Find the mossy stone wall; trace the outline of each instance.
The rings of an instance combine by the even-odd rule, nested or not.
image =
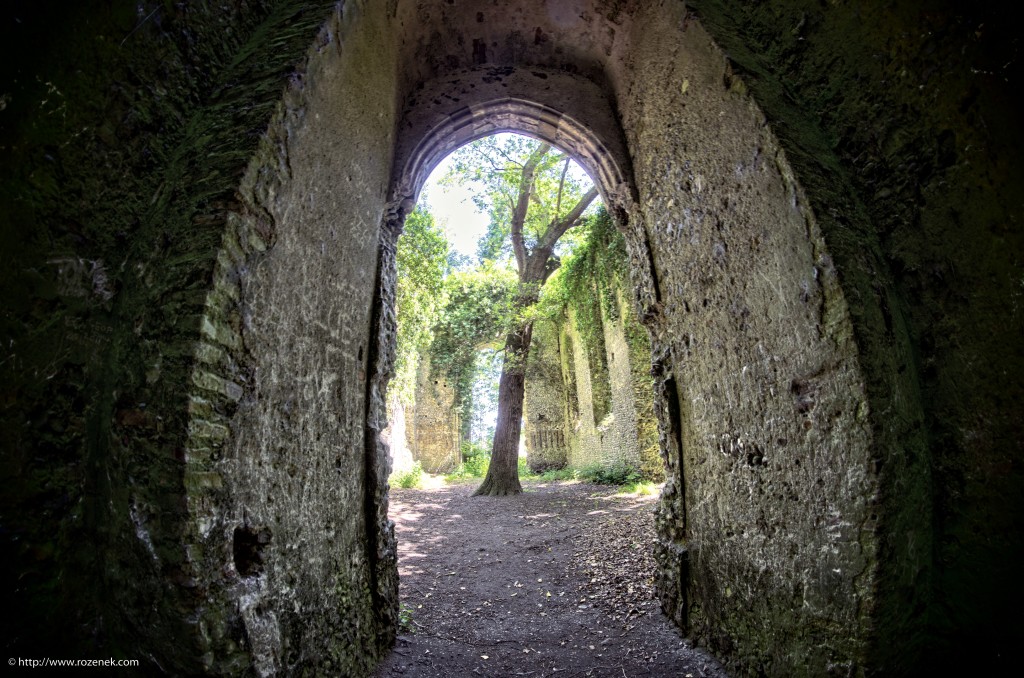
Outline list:
[[[624,245],[620,234],[609,232],[593,236],[583,256],[593,259],[590,264],[569,266],[562,274],[587,276],[583,281],[550,283],[565,288],[564,306],[559,308],[555,319],[538,320],[534,326],[534,337],[527,367],[524,409],[526,416],[525,438],[530,466],[535,470],[568,466],[580,469],[596,466],[629,466],[648,479],[659,481],[665,476],[657,445],[657,424],[653,409],[653,383],[650,373],[650,345],[646,330],[640,326],[622,291],[627,273]],[[595,399],[595,383],[602,384]],[[611,273],[617,269],[623,274],[618,276]]]
[[[284,634],[251,613],[260,594],[255,582],[274,577],[268,555],[289,549],[287,530],[274,533],[273,516],[245,515],[238,477],[227,470],[234,417],[252,405],[263,376],[244,337],[256,321],[244,279],[301,219],[294,210],[313,208],[308,195],[297,196],[288,220],[270,195],[303,163],[315,162],[315,153],[287,154],[307,104],[308,59],[341,49],[341,31],[352,27],[339,17],[327,24],[334,2],[245,2],[226,7],[192,3],[122,5],[84,2],[64,7],[15,8],[20,22],[5,25],[0,145],[3,314],[3,580],[15,582],[5,620],[5,642],[19,654],[65,652],[78,657],[110,652],[173,673],[267,671],[285,661],[298,662],[317,641],[277,610]],[[353,468],[340,467],[363,488],[365,391],[354,385],[357,372],[366,372],[370,347],[363,335],[362,361],[329,390],[353,403]],[[368,249],[360,264],[370,268],[361,303],[366,335],[377,273],[374,266],[383,185],[370,192],[377,207],[361,219],[362,234],[335,233],[336,242],[352,237]],[[373,660],[365,649],[388,640],[370,621],[361,627],[371,642],[356,653],[334,644],[338,669]],[[394,124],[377,116],[396,107],[385,93],[384,104],[369,108],[385,144]],[[341,574],[331,587],[348,597],[367,585]],[[367,542],[365,521],[343,539]],[[361,515],[362,490],[356,488],[353,509]],[[366,73],[367,83],[382,80],[379,71]],[[386,158],[376,181],[387,183]],[[262,176],[245,180],[246,167]],[[257,195],[243,194],[246,180]]]
[[[837,669],[856,673],[866,668],[879,573],[877,524],[880,477],[871,457],[899,458],[903,450],[873,440],[869,402],[844,291],[826,239],[777,139],[708,33],[681,6],[659,6],[634,14],[632,70],[619,98],[639,195],[626,235],[638,273],[650,275],[649,288],[639,285],[641,313],[651,332],[662,449],[667,457],[668,479],[658,517],[659,588],[666,611],[699,641],[712,647],[739,673],[778,675],[822,675]],[[923,553],[907,568],[918,571],[928,563]],[[920,521],[916,538],[925,538],[926,521]]]
[[[434,129],[416,115],[434,106],[454,113],[512,87],[526,104],[495,120],[461,119],[460,140],[507,124],[562,137],[598,158],[601,144],[575,136],[590,120],[611,161],[598,168],[621,183],[603,188],[627,237],[638,317],[651,331],[656,414],[668,480],[659,508],[660,590],[667,613],[742,673],[909,672],[924,659],[1002,658],[1022,634],[1015,568],[1022,555],[1022,252],[1018,24],[994,5],[918,2],[582,2],[580,13],[552,14],[541,0],[496,1],[479,13],[447,0],[336,3],[254,0],[233,3],[17,5],[0,38],[0,247],[3,576],[10,589],[5,635],[14,655],[61,648],[137,656],[172,673],[269,671],[292,660],[358,673],[372,660],[364,644],[332,641],[326,623],[302,641],[298,618],[273,609],[277,623],[242,604],[237,619],[220,613],[240,590],[220,587],[233,570],[258,584],[245,594],[288,600],[270,564],[302,530],[274,532],[265,480],[290,478],[287,464],[267,472],[248,468],[236,423],[287,421],[289,401],[326,413],[333,398],[345,402],[338,429],[317,441],[315,426],[286,441],[284,459],[299,458],[305,443],[328,468],[326,450],[341,442],[341,475],[363,478],[320,493],[363,503],[325,516],[361,515],[365,549],[337,568],[309,599],[311,609],[344,599],[359,633],[387,644],[394,571],[379,440],[393,329],[394,244],[406,205],[385,202],[416,187],[379,185],[397,148],[404,154]],[[287,310],[307,337],[351,338],[336,354],[274,336],[231,290],[253,290],[252,307],[279,308],[301,279],[329,285],[329,251],[354,269],[349,299]],[[306,89],[301,65],[334,52],[343,64],[350,46],[367,60],[338,70],[337,89]],[[232,504],[236,491],[260,507],[251,523],[235,504],[196,561],[198,517]],[[278,178],[288,205],[242,190],[247,167]],[[293,348],[312,362],[268,382],[278,352],[288,365]],[[353,201],[337,215],[338,246],[324,215],[333,199]],[[335,159],[353,170],[350,177],[313,171]],[[440,93],[453,73],[468,74],[457,92]],[[321,146],[300,130],[332,130]],[[359,601],[382,601],[375,623]],[[324,648],[328,653],[291,655],[285,648]],[[429,103],[414,93],[429,82]],[[336,531],[338,544],[361,537]],[[250,459],[270,461],[270,446]]]
[[[1024,603],[1015,570],[1024,553],[1024,498],[1022,389],[1024,316],[1020,313],[1024,166],[1016,160],[1024,143],[1018,90],[1022,79],[1017,22],[1007,4],[950,2],[834,3],[795,2],[751,4],[714,0],[687,2],[730,58],[730,72],[741,75],[778,136],[829,241],[852,312],[872,406],[872,427],[879,445],[903,451],[895,458],[875,457],[883,479],[880,598],[889,602],[877,608],[872,653],[882,664],[909,670],[920,665],[923,647],[937,668],[975,651],[985,663],[1000,664],[1024,632],[1018,611]],[[923,531],[914,527],[923,517],[930,525]]]
[[[566,422],[566,402],[561,365],[560,327],[550,320],[536,320],[533,326],[532,339],[526,369],[523,410],[525,423],[523,433],[529,467],[536,472],[564,468],[568,460],[569,444]]]
[[[460,445],[460,416],[455,404],[456,396],[454,385],[449,384],[446,376],[432,371],[429,353],[421,354],[417,375],[415,398],[411,408],[411,421],[407,429],[408,445],[414,461],[419,461],[423,469],[431,473],[446,473],[452,471],[461,462]]]

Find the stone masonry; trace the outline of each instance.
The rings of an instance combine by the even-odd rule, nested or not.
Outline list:
[[[530,134],[567,150],[590,173],[626,242],[630,265],[629,306],[650,337],[651,408],[667,481],[657,514],[658,589],[663,608],[685,633],[719,654],[738,675],[897,675],[958,662],[999,665],[1023,635],[1017,566],[1024,552],[1022,235],[1019,25],[999,3],[654,1],[244,0],[233,3],[15,3],[3,14],[0,68],[0,446],[5,637],[11,656],[41,654],[56,643],[84,657],[120,652],[143,659],[147,672],[180,675],[366,674],[389,647],[397,626],[397,567],[387,503],[386,387],[393,370],[395,243],[425,177],[447,151],[499,129]],[[571,330],[558,336],[567,393],[563,426],[584,415],[587,369]],[[613,322],[604,337],[615,384],[626,375]]]

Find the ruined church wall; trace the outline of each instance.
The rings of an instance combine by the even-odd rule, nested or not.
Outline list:
[[[538,470],[568,466],[578,469],[595,466],[627,466],[637,469],[648,479],[660,481],[664,474],[657,446],[656,422],[653,412],[653,392],[649,371],[650,354],[645,331],[638,323],[617,286],[609,295],[617,309],[610,315],[602,312],[599,316],[602,343],[589,347],[580,330],[576,313],[568,308],[560,322],[544,320],[535,322],[533,343],[527,370],[524,410],[526,414],[525,437],[531,468]],[[596,422],[592,384],[595,378],[606,382],[607,415]],[[596,361],[592,354],[596,349],[605,352],[604,361]]]
[[[654,413],[654,392],[650,369],[651,363],[650,340],[646,329],[639,324],[632,306],[630,291],[618,284],[606,292],[608,302],[602,305],[601,316],[611,394],[611,410],[613,417],[602,439],[604,463],[621,463],[636,469],[644,479],[659,482],[664,479],[664,465],[660,454],[657,430],[657,419]]]
[[[523,431],[528,463],[531,469],[538,472],[565,467],[568,461],[568,445],[566,409],[566,395],[561,366],[560,328],[552,321],[538,320],[534,322],[530,352],[527,362],[524,391],[524,415],[525,425]]]
[[[645,360],[642,349],[639,353],[627,340],[627,330],[645,332],[641,327],[629,327],[630,317],[617,312],[613,318],[602,310],[599,316],[602,341],[598,346],[588,346],[579,327],[579,319],[573,311],[568,314],[565,329],[567,340],[572,346],[573,375],[567,380],[576,385],[575,396],[578,403],[578,415],[569,427],[570,453],[569,464],[577,469],[598,465],[606,467],[626,466],[645,471],[644,475],[653,480],[660,480],[662,474],[655,446],[652,405],[653,393],[648,370],[643,370],[647,377],[635,375],[634,360]],[[602,408],[606,413],[600,420],[596,421],[593,382],[596,378],[603,381],[607,392]],[[646,411],[648,417],[646,435],[640,425]],[[603,361],[593,355],[594,351],[603,351]],[[612,298],[619,298],[617,289],[611,292]]]
[[[115,648],[136,648],[146,670],[195,674],[202,670],[209,634],[221,633],[225,641],[244,646],[241,627],[225,622],[213,629],[197,622],[197,611],[222,593],[207,588],[195,568],[187,491],[223,496],[219,480],[188,464],[186,449],[201,438],[209,458],[218,453],[241,388],[239,379],[194,379],[196,360],[218,359],[196,346],[212,332],[231,344],[243,317],[227,317],[228,333],[202,321],[210,318],[209,293],[231,213],[244,210],[236,190],[286,87],[317,37],[334,2],[254,2],[243,6],[160,5],[139,17],[135,6],[93,2],[18,8],[18,22],[4,21],[0,122],[0,215],[4,333],[2,436],[4,581],[16,582],[4,620],[18,626],[3,635],[26,654],[52,652],[55,644],[78,656],[101,656]],[[235,245],[227,246],[239,269],[247,255]],[[190,402],[189,391],[204,388],[207,402]],[[231,359],[221,350],[223,374],[231,373]],[[230,567],[230,541],[221,565]]]
[[[574,312],[570,308],[565,329],[566,344],[571,347],[567,360],[563,362],[565,369],[573,371],[569,380],[575,385],[575,416],[566,421],[569,440],[568,463],[572,468],[581,468],[600,464],[602,459],[601,441],[595,418],[593,378],[606,378],[606,374],[594,374],[591,369],[591,356],[574,319]]]
[[[610,392],[610,415],[603,424],[601,439],[603,464],[621,464],[640,468],[640,442],[637,432],[638,425],[637,406],[633,385],[629,346],[626,340],[625,325],[615,306],[615,317],[610,317],[603,304],[601,317]]]
[[[407,426],[407,443],[414,461],[419,462],[423,469],[431,473],[446,473],[453,470],[461,461],[460,448],[460,424],[455,401],[456,393],[453,385],[449,384],[444,375],[432,374],[429,353],[425,353],[420,356],[417,372],[415,398],[412,408],[411,424]]]
[[[397,107],[392,88],[395,68],[383,14],[370,8],[348,5],[326,23],[299,80],[290,88],[241,184],[242,209],[233,215],[222,249],[203,324],[202,356],[193,378],[197,397],[208,397],[209,382],[236,366],[245,379],[228,395],[238,406],[224,425],[230,433],[214,455],[197,446],[187,449],[189,504],[194,526],[190,541],[197,578],[212,600],[199,612],[212,673],[230,673],[250,661],[257,674],[272,675],[317,656],[318,670],[352,675],[367,671],[388,645],[394,631],[395,580],[382,575],[380,535],[368,532],[367,505],[387,502],[382,490],[366,480],[388,475],[366,416],[384,403],[371,401],[381,347],[374,344],[378,321],[374,313],[381,276],[378,253],[393,257],[393,242],[382,244],[383,201],[391,171],[390,156],[379,151],[392,145]],[[243,233],[264,233],[265,251],[245,253]]]
[[[881,665],[917,668],[929,661],[938,670],[981,653],[1002,673],[998,657],[1008,657],[1024,633],[1017,565],[1024,554],[1024,475],[1017,461],[1024,451],[1024,379],[1024,315],[1020,311],[1024,166],[1018,160],[1024,139],[1019,91],[1024,74],[1013,7],[1004,3],[897,2],[874,5],[785,3],[757,6],[726,0],[692,0],[687,3],[730,56],[773,125],[829,239],[851,307],[862,359],[868,368],[872,424],[880,451],[875,460],[883,475],[882,593],[890,602],[876,611],[874,652]],[[930,626],[923,635],[920,620],[925,609]]]

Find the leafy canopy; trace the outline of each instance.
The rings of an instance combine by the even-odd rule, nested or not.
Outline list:
[[[452,154],[453,162],[441,184],[468,184],[473,192],[472,200],[479,210],[489,216],[488,230],[479,243],[478,256],[481,262],[489,260],[507,263],[511,257],[510,227],[519,195],[523,169],[531,155],[542,145],[540,141],[516,134],[500,134],[483,138],[465,145]],[[563,152],[552,149],[539,161],[534,174],[534,187],[523,225],[524,243],[529,250],[536,245],[550,224],[565,217],[593,184],[583,171]],[[573,241],[572,230],[559,241],[564,245]]]
[[[515,321],[513,301],[517,283],[515,274],[507,268],[497,268],[488,262],[474,269],[450,273],[445,283],[445,303],[434,330],[433,342],[430,349],[432,370],[437,374],[444,374],[456,389],[456,406],[463,408],[464,421],[469,419],[473,383],[478,355],[481,348],[500,345],[506,333]]]

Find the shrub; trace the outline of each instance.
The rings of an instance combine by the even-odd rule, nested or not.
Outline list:
[[[390,483],[406,489],[419,487],[423,478],[423,472],[421,464],[417,461],[408,469],[401,471],[397,471],[390,476]]]
[[[541,480],[547,482],[567,480],[574,480],[578,478],[578,471],[571,468],[564,468],[562,469],[551,469],[543,472],[539,476]]]
[[[641,496],[651,496],[657,493],[658,487],[656,484],[648,481],[641,481],[637,482],[632,482],[623,486],[621,491],[626,494],[635,494]]]
[[[488,470],[490,458],[489,453],[482,444],[463,441],[460,446],[463,460],[454,470],[445,476],[446,481],[455,482],[468,478],[481,478],[485,476]]]
[[[488,471],[490,458],[490,451],[484,444],[467,441],[463,441],[461,445],[461,449],[463,457],[463,463],[459,466],[463,467],[465,476],[474,477],[484,477]]]
[[[472,477],[484,477],[489,469],[490,455],[478,455],[467,458],[462,465],[465,469],[465,475]]]
[[[581,478],[597,484],[620,485],[634,484],[642,480],[640,470],[626,462],[616,461],[609,465],[595,464],[580,469],[579,474]]]

